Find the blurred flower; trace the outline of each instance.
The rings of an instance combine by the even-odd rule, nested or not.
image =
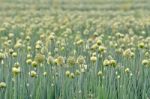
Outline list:
[[[0,53],[0,61],[4,59],[4,54],[2,53]]]
[[[92,56],[90,59],[91,61],[95,63],[97,59],[97,57],[96,56]]]
[[[145,44],[142,42],[138,44],[139,49],[140,48],[144,48]]]
[[[66,73],[65,73],[68,78],[70,75],[70,71],[66,71]]]
[[[109,61],[110,65],[113,65],[111,66],[116,67],[117,63],[116,60],[112,59],[110,60]]]
[[[34,71],[30,71],[29,74],[31,77],[37,77],[37,73]]]
[[[75,77],[74,73],[70,73],[69,77],[73,79]]]
[[[32,65],[33,67],[37,67],[38,63],[36,61],[32,61]]]
[[[75,73],[75,75],[78,75],[76,76],[80,75],[80,71],[78,70],[76,70]]]
[[[12,55],[13,57],[17,57],[18,54],[15,52],[13,52]]]
[[[143,61],[142,59],[142,64],[146,66],[149,65],[150,65],[150,61],[146,59],[144,59]]]
[[[21,72],[20,67],[13,67],[12,69],[12,73],[16,76],[17,75]]]
[[[35,57],[35,61],[38,63],[40,63],[44,62],[45,58],[45,55],[39,54],[38,53]]]
[[[130,71],[129,67],[128,69],[127,67],[125,70],[126,73],[129,73]]]
[[[26,62],[27,64],[31,64],[32,63],[32,59],[27,59]]]
[[[64,58],[62,56],[58,56],[55,60],[55,63],[58,65],[63,65],[64,63]]]
[[[43,75],[46,76],[47,76],[47,72],[44,72]]]
[[[110,61],[107,59],[106,58],[103,62],[104,67],[105,66],[109,66],[110,65]]]
[[[49,64],[53,64],[54,62],[54,58],[52,56],[48,56],[47,63]]]
[[[85,60],[83,56],[79,56],[77,59],[77,63],[81,65],[82,64],[84,64]]]
[[[126,49],[123,53],[123,54],[125,57],[129,57],[130,58],[134,56],[134,53],[130,50],[132,49]]]
[[[69,58],[68,56],[67,63],[72,66],[75,65],[76,61],[76,59],[72,56],[70,56]]]
[[[0,82],[0,88],[6,88],[6,83],[4,82]]]
[[[103,75],[102,71],[100,71],[96,74],[99,76],[102,76]]]

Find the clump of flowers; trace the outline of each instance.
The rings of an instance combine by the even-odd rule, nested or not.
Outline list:
[[[116,67],[117,65],[117,64],[116,60],[112,59],[106,59],[103,61],[103,65],[106,66],[111,66]]]
[[[110,60],[108,61],[110,61],[110,65],[114,67],[116,67],[117,63],[116,60],[112,59]]]
[[[69,58],[68,56],[67,63],[72,66],[75,65],[76,61],[75,57],[71,56]]]
[[[35,61],[38,63],[40,63],[44,62],[45,58],[45,55],[41,54],[37,54],[35,57]]]
[[[64,57],[60,56],[59,56],[55,59],[55,63],[58,65],[63,65],[65,61],[64,62]]]
[[[134,56],[135,54],[130,50],[132,49],[127,49],[123,52],[123,56],[130,58]]]
[[[77,63],[81,65],[84,64],[85,60],[86,59],[82,56],[79,56],[77,59]]]

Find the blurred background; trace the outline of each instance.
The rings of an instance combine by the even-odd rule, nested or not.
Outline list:
[[[141,10],[146,12],[145,13],[145,14],[149,14],[150,6],[149,7],[150,1],[150,0],[0,0],[0,8],[1,12],[4,11],[4,12],[0,14],[2,14],[7,11],[7,12],[11,12],[12,10],[16,9],[17,12],[26,10],[30,11],[31,10],[53,10],[60,10],[67,11],[65,10],[72,11],[80,11],[84,12],[88,11],[95,11],[100,12],[97,14],[104,14],[104,15],[108,13],[108,14],[112,14],[112,15],[117,13],[126,12],[132,14],[130,13],[138,12],[138,14]],[[110,13],[111,12],[113,13]]]

